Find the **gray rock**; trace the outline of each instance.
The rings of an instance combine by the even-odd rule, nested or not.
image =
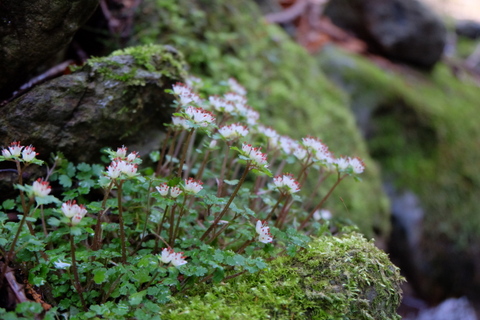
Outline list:
[[[182,57],[174,50],[160,46],[131,47],[125,50],[115,52],[109,57],[90,60],[85,66],[69,75],[62,76],[38,86],[0,109],[0,145],[5,146],[15,140],[20,140],[25,145],[34,144],[42,159],[48,157],[51,152],[62,151],[67,158],[78,162],[99,160],[100,149],[104,147],[116,148],[124,144],[130,147],[135,146],[134,150],[146,152],[158,146],[163,123],[170,121],[169,116],[172,110],[173,95],[164,92],[166,88],[170,89],[174,83],[184,78],[184,67]]]
[[[467,298],[462,297],[457,299],[455,298],[448,299],[444,301],[436,307],[423,310],[415,317],[409,317],[404,320],[477,320],[477,315],[476,317],[475,311],[472,306],[469,302]]]
[[[354,33],[368,43],[372,51],[383,54],[390,58],[415,65],[424,68],[431,68],[441,57],[446,41],[446,29],[442,22],[432,11],[416,0],[335,0],[329,2],[324,13],[338,26]]]
[[[0,75],[0,99],[9,97],[10,93],[16,89],[26,78],[29,73],[41,64],[65,48],[70,42],[75,33],[93,13],[98,4],[98,0],[5,0],[0,3]]]

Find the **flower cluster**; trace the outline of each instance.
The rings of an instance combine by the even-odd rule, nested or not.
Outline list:
[[[210,125],[215,123],[215,118],[212,113],[202,108],[190,106],[186,108],[185,112],[186,114],[194,124],[196,124],[202,127],[206,127]]]
[[[258,237],[258,241],[264,243],[271,243],[273,240],[273,238],[271,234],[270,235],[270,230],[268,226],[266,221],[257,220],[256,227],[256,231],[259,235]]]
[[[38,197],[45,197],[50,193],[51,189],[51,188],[48,181],[44,181],[44,180],[40,178],[33,182],[32,188],[33,196]]]
[[[259,167],[268,168],[267,158],[265,153],[260,152],[261,148],[255,148],[250,144],[246,144],[245,142],[242,146],[242,150],[245,156],[247,156],[253,162],[255,166]]]
[[[274,184],[278,189],[283,191],[283,190],[290,194],[296,193],[296,192],[300,191],[300,184],[295,179],[292,174],[283,174],[285,175],[281,175],[274,177]]]
[[[174,266],[177,267],[185,264],[188,262],[184,259],[187,257],[183,256],[183,252],[179,252],[177,253],[171,248],[164,248],[162,251],[161,256],[159,256],[160,261],[166,264],[170,263]]]
[[[202,186],[203,182],[195,180],[192,178],[188,178],[190,179],[185,179],[185,184],[184,191],[187,193],[197,194],[199,192],[204,188]]]
[[[186,105],[191,102],[198,103],[200,102],[200,99],[196,93],[194,93],[191,87],[187,85],[180,83],[175,83],[177,84],[173,85],[173,89],[174,93],[178,96],[182,105]]]
[[[31,162],[36,159],[34,158],[39,154],[35,152],[35,148],[30,145],[31,146],[22,146],[19,141],[13,141],[8,148],[3,148],[2,151],[2,155],[5,159],[6,160],[23,160],[21,161],[27,162]],[[21,155],[21,159],[20,158]]]
[[[170,197],[175,198],[177,198],[182,192],[182,190],[178,187],[170,187],[166,184],[168,183],[164,183],[159,186],[156,187],[157,191],[163,196],[167,196],[170,195]]]
[[[365,168],[365,165],[361,159],[357,157],[352,158],[350,157],[341,157],[335,160],[335,165],[336,165],[339,172],[347,172],[347,174],[350,169],[352,171],[351,172],[355,174],[359,174],[363,172]]]
[[[219,129],[219,132],[222,137],[227,140],[234,140],[238,138],[246,136],[249,132],[249,131],[246,126],[242,125],[239,123],[236,123],[224,126]]]
[[[107,167],[106,176],[111,179],[115,179],[122,178],[122,174],[128,178],[134,177],[137,173],[138,165],[137,165],[141,160],[139,159],[138,152],[132,152],[127,155],[127,149],[124,145],[124,147],[118,148],[116,152],[111,152],[110,156],[113,158],[111,164]]]
[[[295,150],[294,154],[298,159],[303,160],[309,155],[310,155],[313,161],[319,161],[324,164],[328,165],[334,163],[335,159],[333,155],[329,150],[327,146],[319,139],[311,136],[304,137],[302,140],[303,147],[298,145]]]
[[[71,200],[62,204],[62,205],[61,209],[63,213],[67,218],[71,218],[71,225],[75,225],[79,224],[82,219],[86,214],[87,212],[86,208],[82,205],[80,205],[76,204],[76,201],[71,201]]]

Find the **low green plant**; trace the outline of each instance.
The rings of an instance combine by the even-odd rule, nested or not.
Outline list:
[[[0,270],[1,287],[11,285],[5,278],[15,270],[21,270],[26,282],[41,291],[45,319],[61,313],[71,319],[117,318],[159,319],[159,311],[172,295],[187,291],[198,283],[218,283],[245,273],[253,273],[268,268],[268,261],[286,254],[292,256],[309,242],[308,233],[321,234],[330,231],[328,218],[322,207],[337,185],[350,175],[356,179],[365,167],[359,158],[337,157],[316,137],[307,137],[296,141],[260,124],[258,112],[247,105],[246,90],[232,78],[215,90],[224,92],[223,96],[211,96],[206,99],[199,79],[191,77],[186,84],[177,83],[170,92],[177,97],[173,117],[160,150],[151,153],[148,160],[156,165],[139,167],[142,161],[136,152],[129,153],[124,145],[116,150],[106,149],[104,158],[107,165],[68,162],[59,153],[55,156],[45,178],[34,181],[31,186],[22,180],[26,167],[43,164],[32,147],[15,142],[2,150],[0,161],[10,161],[16,168],[6,169],[16,175],[18,195],[15,199],[4,199],[0,209],[0,248],[4,261]],[[316,179],[316,189],[300,190],[308,177]],[[331,183],[329,191],[320,197],[318,189],[324,183]],[[12,221],[8,214],[17,212],[20,222]],[[10,316],[24,312],[0,309]]]

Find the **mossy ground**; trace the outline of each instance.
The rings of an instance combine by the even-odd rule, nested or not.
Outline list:
[[[144,2],[136,23],[138,30],[131,44],[159,43],[172,45],[183,53],[192,73],[203,78],[206,83],[217,83],[234,76],[248,90],[249,103],[261,112],[261,121],[273,127],[281,134],[287,134],[297,139],[310,135],[320,137],[337,155],[360,156],[368,166],[362,182],[346,181],[340,185],[326,205],[338,217],[349,219],[359,226],[361,231],[370,236],[374,234],[387,236],[389,232],[388,202],[381,188],[378,168],[368,155],[365,144],[355,125],[355,121],[349,109],[345,95],[328,81],[314,59],[276,26],[265,23],[257,6],[251,1],[198,0],[194,1],[160,1],[150,0]],[[333,182],[327,180],[322,194]]]
[[[367,59],[329,49],[319,57],[327,73],[350,93],[354,111],[363,110],[371,115],[369,147],[374,157],[382,163],[385,176],[393,178],[399,188],[406,188],[412,190],[420,197],[425,210],[424,233],[433,239],[446,238],[460,247],[480,241],[480,216],[478,212],[478,194],[480,194],[480,172],[477,167],[480,162],[480,127],[478,123],[478,110],[480,98],[480,91],[478,87],[468,75],[460,72],[457,77],[445,63],[438,64],[431,74],[423,74],[404,69],[397,70],[381,68]]]
[[[360,235],[353,233],[339,237],[325,236],[312,241],[309,248],[292,257],[285,256],[274,260],[267,271],[241,276],[233,281],[224,282],[216,285],[203,284],[197,287],[196,292],[188,292],[183,295],[177,295],[161,317],[165,319],[321,319],[399,319],[396,311],[401,299],[400,285],[403,280],[397,268],[389,261],[388,256]]]

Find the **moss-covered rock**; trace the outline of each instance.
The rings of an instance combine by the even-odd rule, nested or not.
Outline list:
[[[27,144],[33,144],[42,157],[47,158],[51,152],[61,151],[69,158],[78,161],[94,161],[100,158],[100,148],[126,144],[145,154],[159,146],[163,124],[169,120],[172,110],[173,95],[165,93],[165,89],[170,89],[175,82],[183,80],[186,74],[182,56],[174,49],[157,45],[152,45],[119,50],[107,57],[91,59],[88,63],[71,74],[57,78],[36,87],[7,105],[0,110],[0,145],[6,146],[12,141],[20,140]]]
[[[372,241],[368,241],[359,234],[352,233],[339,237],[326,236],[314,240],[308,249],[298,253],[294,258],[286,256],[273,261],[268,270],[255,274],[240,276],[234,280],[212,286],[204,284],[196,288],[194,294],[189,292],[176,296],[161,317],[165,319],[321,319],[377,319],[401,319],[395,311],[401,300],[400,284],[403,280],[398,270],[389,260],[386,254],[377,248]]]
[[[418,196],[424,213],[421,238],[414,244],[416,251],[422,247],[424,261],[413,259],[419,273],[420,288],[428,297],[441,297],[445,292],[431,289],[439,286],[460,295],[480,290],[479,276],[478,249],[480,241],[480,216],[478,212],[478,196],[480,192],[480,172],[477,167],[480,162],[480,132],[478,106],[480,91],[471,78],[461,72],[456,75],[444,64],[438,65],[432,73],[427,75],[399,67],[387,69],[378,66],[370,60],[329,48],[318,57],[327,73],[351,95],[351,106],[364,128],[372,155],[382,163],[384,176],[400,190],[410,190]]]
[[[328,81],[314,59],[276,26],[266,24],[253,1],[234,0],[160,1],[149,0],[142,3],[136,23],[138,31],[131,43],[160,43],[173,45],[183,53],[193,74],[201,76],[208,83],[217,83],[234,76],[248,91],[249,103],[261,112],[261,121],[272,126],[282,134],[286,134],[298,139],[307,135],[319,136],[337,155],[360,156],[368,166],[362,182],[344,181],[325,205],[337,216],[350,219],[360,227],[361,231],[371,236],[376,232],[377,236],[386,236],[389,232],[388,202],[381,188],[378,169],[369,156],[364,142],[355,125],[355,121],[348,107],[347,100],[343,93]],[[332,185],[332,181],[326,181],[325,188]]]

